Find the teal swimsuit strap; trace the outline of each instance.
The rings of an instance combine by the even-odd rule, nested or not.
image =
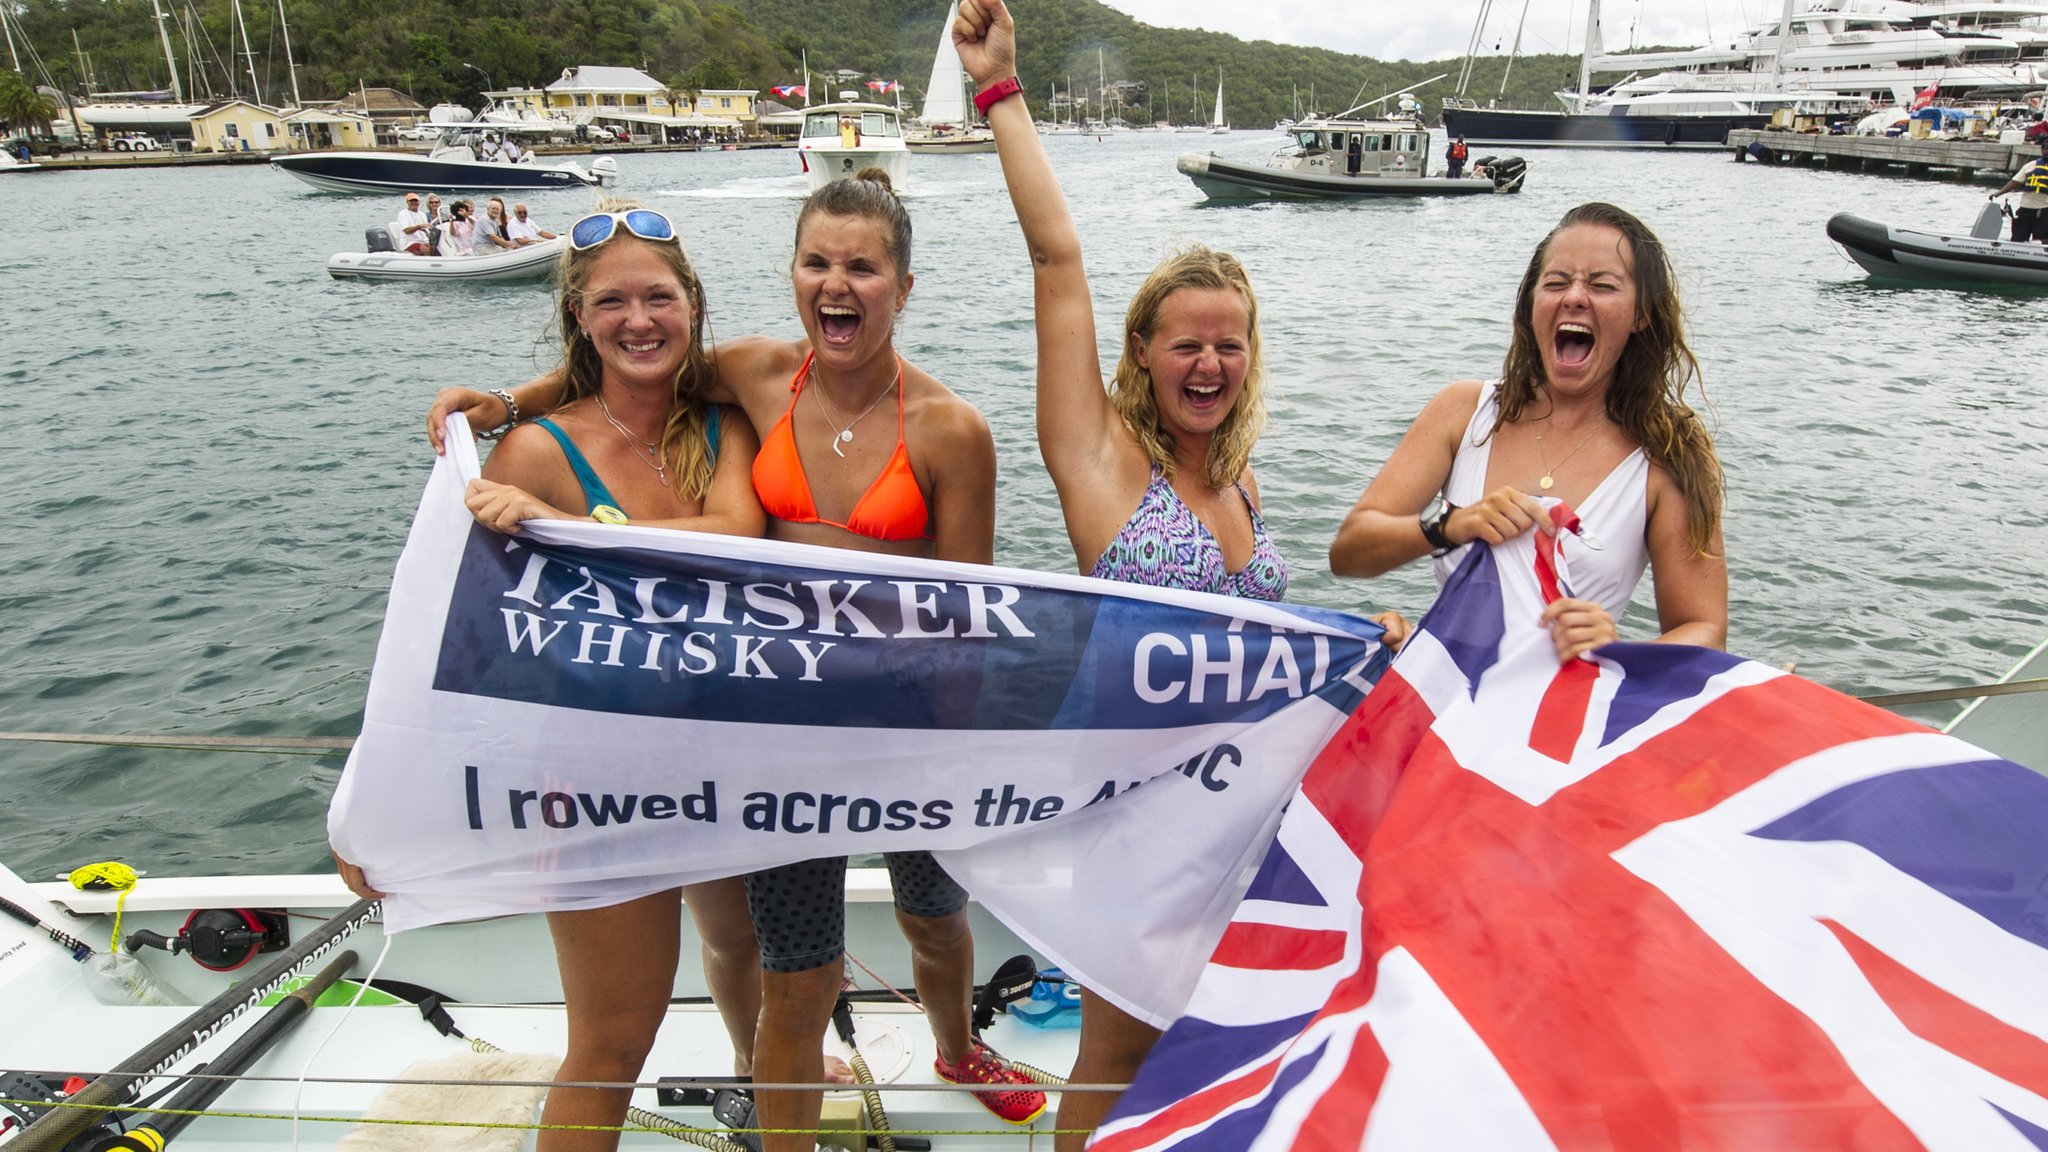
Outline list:
[[[582,489],[586,504],[584,511],[589,513],[603,504],[617,509],[617,502],[586,459],[567,434],[550,419],[543,417],[532,421],[552,435],[560,446]]]
[[[602,505],[618,508],[617,502],[570,437],[549,418],[543,417],[532,421],[552,435],[560,446],[582,489],[586,504],[586,514]],[[709,410],[707,441],[714,462],[720,446],[721,410],[714,404]]]

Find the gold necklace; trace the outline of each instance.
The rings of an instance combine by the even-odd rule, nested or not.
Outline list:
[[[1544,432],[1537,432],[1535,438],[1540,460],[1543,462],[1544,470],[1539,480],[1540,490],[1549,491],[1555,486],[1554,472],[1570,461],[1590,440],[1600,430],[1597,420],[1594,425],[1572,450],[1553,468],[1548,462],[1543,449]],[[1543,422],[1548,427],[1549,418],[1547,414]]]
[[[824,389],[815,375],[814,369],[806,370],[807,381],[813,385],[813,392],[835,433],[831,446],[836,455],[843,459],[845,455],[841,448],[842,443],[851,443],[854,437],[854,427],[877,407],[881,401],[901,384],[902,366],[899,359],[899,369],[895,381],[872,401],[869,406],[842,428],[836,413],[823,394]]]
[[[661,441],[643,441],[634,435],[611,414],[601,395],[596,395],[595,400],[605,420],[615,428],[639,457],[655,470],[663,483],[667,483],[665,463],[660,451]]]

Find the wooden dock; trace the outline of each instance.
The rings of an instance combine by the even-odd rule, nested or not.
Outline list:
[[[1766,163],[1811,165],[1859,172],[1902,170],[1906,176],[2003,181],[2027,162],[2040,156],[2039,146],[1980,140],[1917,139],[1843,135],[1807,134],[1774,130],[1735,130],[1726,139],[1738,162],[1752,157],[1754,144]]]

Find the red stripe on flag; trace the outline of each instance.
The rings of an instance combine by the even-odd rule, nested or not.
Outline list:
[[[1389,669],[1357,709],[1324,746],[1303,779],[1302,793],[1361,858],[1403,774],[1405,762],[1428,734],[1434,716],[1428,705],[1397,669]]]
[[[1314,970],[1328,967],[1343,960],[1346,934],[1338,931],[1316,930],[1234,921],[1227,928],[1210,960],[1212,964],[1251,970]]]
[[[1280,1067],[1280,1059],[1276,1058],[1237,1078],[1222,1082],[1177,1102],[1136,1127],[1109,1136],[1095,1138],[1089,1145],[1090,1152],[1132,1152],[1152,1146],[1185,1129],[1212,1121],[1219,1113],[1264,1091],[1273,1081]]]
[[[1362,1027],[1356,1034],[1351,1052],[1339,1077],[1316,1101],[1293,1144],[1295,1152],[1319,1152],[1323,1150],[1354,1152],[1362,1146],[1365,1130],[1389,1066],[1389,1061],[1369,1027]]]
[[[1585,729],[1593,690],[1599,678],[1598,667],[1575,658],[1560,666],[1542,697],[1531,728],[1529,746],[1538,753],[1560,762],[1569,762]]]
[[[1932,983],[1834,921],[1820,921],[1838,938],[1875,990],[1912,1033],[2009,1082],[2041,1096],[2048,1096],[2048,1042],[2006,1023]]]

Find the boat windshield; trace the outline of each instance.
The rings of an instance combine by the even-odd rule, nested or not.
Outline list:
[[[807,117],[803,127],[803,137],[835,137],[839,135],[839,119],[837,114]]]
[[[869,136],[895,137],[900,135],[898,123],[894,117],[880,112],[870,112],[862,115],[861,134]]]

